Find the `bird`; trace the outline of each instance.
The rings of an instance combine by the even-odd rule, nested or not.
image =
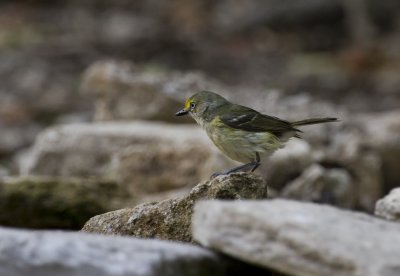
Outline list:
[[[251,108],[230,102],[225,98],[218,94],[210,91],[200,91],[187,99],[184,105],[184,108],[175,113],[176,116],[190,115],[206,132],[208,136],[218,149],[227,157],[243,164],[221,173],[214,173],[212,177],[219,175],[229,174],[240,171],[247,171],[254,172],[260,165],[262,161],[267,158],[278,149],[283,148],[288,140],[294,137],[301,138],[299,134],[302,132],[298,127],[309,125],[339,121],[334,117],[312,118],[290,122],[276,117],[263,114]]]

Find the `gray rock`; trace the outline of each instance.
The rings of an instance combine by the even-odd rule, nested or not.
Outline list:
[[[228,273],[251,270],[251,267],[238,263],[196,246],[156,240],[142,240],[124,237],[114,237],[80,233],[41,231],[25,231],[13,229],[0,228],[0,274],[10,276],[30,275],[34,276],[49,275],[94,275],[121,275],[144,276],[169,275],[231,275]]]
[[[112,181],[108,181],[91,179],[66,179],[52,178],[20,177],[18,178],[8,178],[0,179],[0,225],[26,228],[49,229],[70,229],[78,230],[91,217],[98,214],[118,209],[128,205],[133,205],[135,200],[130,197],[125,187]]]
[[[98,30],[100,32],[99,36],[102,42],[116,46],[122,47],[125,45],[133,43],[136,41],[153,40],[160,36],[161,29],[156,19],[148,16],[133,13],[127,10],[120,10],[115,11],[109,10],[103,21],[97,24]]]
[[[346,170],[338,168],[326,169],[319,165],[315,164],[305,170],[302,175],[289,183],[285,187],[279,194],[280,197],[295,199],[306,201],[327,203],[349,209],[355,207],[354,189],[351,176]]]
[[[327,147],[320,147],[316,153],[315,161],[329,168],[335,168],[344,169],[351,174],[352,180],[354,203],[357,208],[372,212],[376,201],[382,196],[383,179],[382,160],[377,147],[367,143],[367,135],[354,120],[341,124],[340,129],[335,132],[330,133],[331,137]]]
[[[0,165],[0,179],[5,178],[3,177],[9,176],[10,172],[9,171],[6,167]]]
[[[398,166],[400,159],[400,111],[391,112],[350,115],[346,114],[340,115],[341,122],[333,124],[305,127],[301,136],[304,137],[304,141],[294,139],[288,143],[286,147],[276,152],[260,169],[261,173],[267,178],[269,186],[277,190],[277,195],[283,194],[283,196],[295,199],[303,199],[314,200],[334,203],[339,206],[361,209],[373,213],[376,201],[393,188],[398,186],[400,177]],[[341,189],[329,191],[327,200],[321,198],[322,194],[313,189],[313,193],[307,192],[306,185],[311,179],[306,180],[311,176],[303,171],[312,165],[322,166],[324,174],[333,171],[336,179],[343,184]],[[308,101],[302,97],[298,97],[297,105],[302,105],[300,100],[304,99],[304,105]],[[326,177],[322,177],[320,184],[329,181]],[[308,117],[297,109],[294,113]],[[289,188],[293,183],[297,183],[294,187]],[[316,183],[314,178],[311,182]]]
[[[365,144],[378,152],[382,162],[382,173],[384,190],[387,192],[396,187],[399,186],[400,175],[400,171],[398,166],[400,161],[400,110],[377,114],[371,114],[358,117],[357,122],[362,125],[365,131]]]
[[[98,121],[121,120],[137,119],[156,120],[180,123],[185,123],[190,122],[190,118],[182,118],[176,119],[174,113],[182,108],[186,99],[190,94],[200,90],[211,89],[218,89],[219,85],[215,81],[209,80],[199,73],[185,73],[158,71],[153,71],[147,72],[139,68],[128,62],[102,61],[91,65],[86,71],[83,76],[82,89],[83,93],[93,95],[96,99],[96,104],[95,119]]]
[[[5,124],[1,122],[2,120],[0,119],[0,131],[3,135],[0,135],[0,155],[7,156],[5,155],[10,155],[21,149],[21,148],[29,146],[34,140],[36,135],[39,133],[40,129],[35,123],[21,123]]]
[[[286,186],[290,180],[299,175],[308,167],[313,163],[312,154],[312,150],[310,146],[306,141],[298,139],[292,139],[284,148],[280,149],[273,154],[270,159],[262,164],[260,170],[262,174],[267,180],[269,186],[277,190],[280,190]]]
[[[269,201],[244,201],[238,202],[206,201],[196,204],[194,212],[192,226],[194,239],[203,245],[242,260],[265,267],[272,268],[291,275],[342,275],[346,276],[355,275],[400,275],[400,247],[399,224],[385,221],[366,214],[347,211],[328,206],[285,200],[271,200]]]
[[[378,201],[377,202],[375,208],[375,215],[383,218],[386,219],[395,221],[400,222],[400,188],[395,188],[387,195],[383,198]]]
[[[372,212],[376,201],[381,198],[383,194],[387,193],[399,184],[400,174],[398,168],[400,160],[400,111],[393,111],[393,112],[362,114],[354,116],[341,124],[336,130],[329,133],[330,137],[326,147],[319,147],[319,156],[315,159],[320,163],[330,167],[336,167],[343,168],[350,172],[353,178],[355,188],[354,193],[356,200],[356,205],[365,210]]]
[[[264,182],[260,177],[251,174],[241,173],[228,175],[219,176],[211,180],[202,182],[193,188],[189,194],[180,198],[171,199],[159,202],[147,203],[139,205],[134,208],[128,208],[96,216],[89,220],[83,228],[83,231],[107,234],[128,235],[144,238],[156,238],[189,242],[192,241],[190,226],[193,206],[195,202],[201,199],[259,199],[265,197],[266,191],[266,186]]]
[[[76,52],[67,59],[63,55],[67,53],[62,50],[56,51],[50,47],[48,40],[39,49],[30,47],[20,49],[7,55],[0,55],[1,66],[0,67],[0,78],[4,81],[0,91],[0,98],[5,97],[6,101],[2,101],[0,104],[1,109],[6,108],[11,104],[20,106],[28,112],[29,119],[50,120],[60,114],[73,111],[84,110],[90,108],[90,101],[85,101],[85,98],[78,94],[77,89],[72,87],[76,86],[79,80],[79,75],[84,68],[87,61],[81,59],[84,52]],[[41,35],[35,26],[32,30],[23,30],[33,36]],[[67,46],[64,43],[64,47],[71,47],[71,43]],[[87,56],[89,61],[94,57]]]
[[[263,24],[273,28],[279,26],[289,28],[295,26],[303,26],[310,22],[316,22],[320,20],[323,13],[325,19],[331,23],[338,22],[341,9],[339,1],[310,0],[296,1],[290,4],[276,0],[270,0],[266,1],[254,0],[246,2],[246,4],[239,5],[233,0],[226,0],[216,3],[215,12],[215,26],[222,32],[235,32],[244,31],[259,26]]]
[[[52,127],[40,134],[30,152],[20,159],[20,170],[23,175],[43,175],[69,177],[83,177],[94,176],[114,180],[127,186],[131,194],[137,197],[142,193],[152,193],[185,187],[192,187],[204,177],[208,177],[214,172],[229,166],[227,160],[220,155],[200,128],[194,126],[174,125],[146,122],[106,122],[90,124],[75,124]]]

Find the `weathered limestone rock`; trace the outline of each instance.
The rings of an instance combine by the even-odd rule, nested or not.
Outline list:
[[[44,175],[70,177],[83,177],[94,176],[114,180],[127,186],[132,195],[151,193],[186,187],[191,187],[214,172],[229,167],[227,159],[221,156],[199,127],[184,125],[170,125],[161,123],[141,122],[124,123],[120,122],[104,122],[106,123],[82,124],[75,124],[53,127],[46,130],[38,137],[30,152],[20,163],[20,170],[23,175]]]
[[[383,218],[386,219],[395,221],[400,222],[400,188],[395,188],[387,195],[383,198],[378,201],[377,202],[375,208],[375,215]]]
[[[373,211],[376,201],[386,192],[399,185],[400,174],[398,168],[400,160],[400,111],[394,111],[386,113],[364,114],[356,116],[341,124],[339,129],[332,133],[329,145],[326,149],[321,149],[321,157],[320,162],[332,167],[341,167],[351,172],[354,180],[355,194],[357,205],[361,208],[368,211]]]
[[[111,181],[98,180],[78,179],[36,178],[31,177],[27,178],[6,178],[0,181],[0,225],[27,228],[36,228],[47,229],[51,228],[60,229],[80,229],[87,219],[95,215],[133,204],[134,200],[127,194],[126,188]]]
[[[262,164],[260,170],[263,175],[267,180],[269,187],[279,190],[286,186],[289,181],[293,179],[293,177],[301,174],[305,169],[311,165],[313,161],[312,154],[312,149],[306,141],[298,139],[293,139],[287,143],[284,148],[280,149],[273,154],[270,159]]]
[[[316,155],[321,155],[315,159],[328,168],[333,168],[344,169],[352,175],[352,183],[354,195],[354,203],[357,208],[365,210],[369,212],[373,212],[375,202],[382,196],[383,178],[382,163],[381,158],[377,149],[366,143],[366,133],[359,129],[359,125],[351,122],[341,125],[342,129],[332,134],[331,142],[326,149],[320,149]]]
[[[281,197],[313,202],[327,203],[349,209],[353,208],[355,200],[354,195],[354,189],[352,185],[352,179],[350,175],[346,170],[337,168],[326,169],[319,165],[315,164],[305,170],[302,175],[291,182],[280,192],[279,196]]]
[[[363,125],[366,131],[365,137],[367,145],[377,150],[381,159],[382,165],[382,172],[384,188],[384,192],[388,192],[392,189],[399,186],[400,182],[400,172],[399,168],[400,160],[400,110],[391,112],[361,116],[360,117],[358,122]]]
[[[305,127],[303,135],[306,140],[293,139],[282,149],[273,154],[270,159],[266,161],[260,169],[261,173],[265,176],[270,187],[274,189],[276,196],[312,201],[323,202],[347,208],[356,208],[372,212],[376,201],[382,196],[382,181],[381,160],[378,149],[366,145],[365,133],[357,128],[353,121],[342,123],[330,124],[331,127],[323,131],[319,130],[327,125]]]
[[[228,202],[220,201],[206,201],[200,202],[195,206],[192,226],[194,239],[205,246],[254,264],[273,269],[292,275],[318,275],[322,276],[338,275],[351,276],[400,275],[400,224],[385,221],[366,214],[347,211],[324,205],[276,199],[277,200]]]
[[[179,121],[173,116],[175,112],[182,108],[184,104],[185,98],[196,91],[208,89],[218,89],[219,85],[214,81],[208,80],[202,75],[198,73],[186,73],[154,71],[147,72],[140,69],[128,62],[103,61],[92,64],[86,71],[83,78],[82,89],[84,93],[96,96],[96,104],[95,119],[99,121],[139,119],[152,120],[157,120],[180,123],[186,123],[191,121],[190,118],[179,118]]]
[[[158,203],[146,203],[139,205],[134,208],[128,208],[96,216],[89,220],[83,228],[84,231],[108,234],[127,235],[144,238],[158,238],[162,239],[184,241],[188,242],[192,241],[190,226],[193,206],[195,202],[201,199],[260,199],[266,196],[266,186],[263,180],[259,177],[251,174],[240,173],[224,176],[219,176],[211,180],[205,181],[194,187],[189,194],[180,198],[165,200]]]
[[[262,270],[222,256],[197,246],[156,240],[143,240],[125,237],[116,237],[79,233],[43,231],[25,231],[13,229],[0,228],[0,274],[10,276],[30,275],[34,276],[49,275],[60,275],[71,276],[76,275],[99,276],[123,275],[142,276],[154,276],[163,275],[167,276],[204,275],[232,275],[236,273],[242,274],[249,271],[254,273],[249,275],[262,275]]]

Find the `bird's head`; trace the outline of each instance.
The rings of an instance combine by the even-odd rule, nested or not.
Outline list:
[[[186,100],[184,108],[175,114],[177,116],[181,116],[189,114],[201,125],[204,121],[210,121],[215,115],[216,110],[221,106],[225,104],[230,103],[226,99],[219,95],[213,92],[207,91],[202,91],[193,95]]]

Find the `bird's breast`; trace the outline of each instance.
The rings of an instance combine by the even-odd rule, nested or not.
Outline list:
[[[262,156],[265,156],[270,154],[282,146],[281,142],[276,136],[271,133],[265,132],[250,132],[229,127],[219,120],[219,118],[215,118],[214,120],[204,125],[204,127],[209,137],[221,152],[222,152],[228,157],[234,160],[244,163],[250,162],[254,160],[257,152]]]

